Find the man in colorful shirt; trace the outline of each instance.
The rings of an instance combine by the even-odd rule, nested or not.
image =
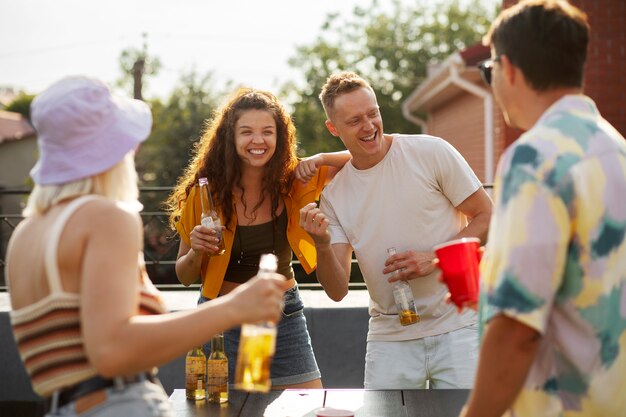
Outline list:
[[[563,1],[535,0],[522,2],[502,12],[493,24],[485,42],[491,46],[492,59],[480,66],[486,82],[492,82],[493,92],[502,109],[507,124],[527,131],[503,155],[499,164],[495,186],[496,209],[491,221],[487,247],[481,268],[481,296],[480,307],[482,342],[476,381],[467,406],[462,413],[466,416],[626,416],[626,169],[626,144],[623,137],[600,115],[593,101],[581,93],[589,30],[585,13]]]

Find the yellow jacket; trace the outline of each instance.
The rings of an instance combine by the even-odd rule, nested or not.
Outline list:
[[[318,200],[326,180],[328,167],[323,165],[308,183],[304,184],[294,179],[292,188],[284,199],[288,217],[287,238],[291,247],[308,275],[316,269],[317,256],[313,240],[299,225],[299,210],[307,204]],[[202,263],[201,271],[202,283],[202,294],[208,298],[216,298],[222,285],[229,262],[234,238],[234,230],[224,229],[223,236],[226,250],[223,255],[212,257],[204,256]],[[187,245],[191,246],[189,238],[191,230],[200,223],[201,215],[201,206],[197,185],[191,188],[183,207],[181,217],[175,226],[181,238]],[[234,220],[233,224],[237,224],[236,211],[233,211]],[[221,213],[218,213],[223,224],[226,224]]]

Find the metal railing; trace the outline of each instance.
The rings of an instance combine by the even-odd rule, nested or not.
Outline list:
[[[140,201],[144,204],[145,210],[140,213],[144,224],[144,253],[147,271],[151,279],[160,290],[197,290],[198,285],[184,286],[178,282],[175,272],[175,265],[179,242],[179,236],[168,226],[168,214],[159,209],[166,196],[173,189],[169,187],[140,187]],[[0,292],[7,290],[4,270],[7,244],[14,229],[24,217],[20,214],[21,208],[12,213],[5,213],[3,202],[6,196],[16,196],[20,198],[13,198],[13,205],[21,198],[23,203],[31,190],[26,188],[0,189],[0,233]],[[314,273],[307,275],[296,258],[294,256],[293,264],[294,272],[300,288],[322,290],[321,286],[317,281]],[[366,289],[357,261],[353,255],[352,264],[352,271],[349,285],[351,289]],[[485,189],[491,189],[493,184],[484,184]]]
[[[179,238],[175,232],[168,227],[168,213],[158,209],[167,194],[171,191],[171,187],[140,187],[140,200],[144,205],[145,211],[140,212],[144,226],[144,253],[147,271],[151,279],[160,290],[197,290],[199,285],[184,286],[178,282],[175,272],[175,265],[179,242]],[[24,216],[20,215],[21,208],[17,209],[10,213],[5,212],[4,205],[0,205],[0,292],[7,291],[7,287],[4,272],[7,245],[12,233]],[[307,275],[295,256],[292,264],[300,288],[322,290],[321,286],[316,280],[315,273]],[[0,189],[0,204],[5,200],[4,196],[17,196],[13,203],[21,198],[23,203],[30,192],[30,189],[20,188],[18,189]],[[355,258],[353,264],[350,288],[357,289],[366,289]]]

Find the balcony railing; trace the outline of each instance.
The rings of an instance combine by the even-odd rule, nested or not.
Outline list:
[[[178,251],[179,237],[168,225],[168,215],[160,207],[167,195],[171,191],[171,187],[140,187],[140,200],[144,205],[144,211],[140,212],[144,225],[144,253],[147,270],[151,279],[160,290],[177,290],[198,289],[198,284],[187,287],[180,284],[176,278],[175,269],[176,256]],[[12,212],[7,212],[5,200],[10,197],[13,201],[13,206],[18,206],[15,202],[24,203],[31,190],[24,188],[18,189],[0,189],[0,291],[8,291],[4,272],[7,244],[15,228],[23,218],[20,207]],[[322,289],[316,278],[314,273],[307,275],[296,258],[294,257],[293,266],[299,286],[308,289]],[[355,259],[353,259],[353,264],[350,288],[361,289],[365,288],[361,274]]]
[[[147,270],[151,279],[160,290],[175,290],[198,289],[198,284],[186,287],[178,282],[175,272],[175,265],[179,242],[179,236],[168,226],[168,214],[163,211],[161,206],[172,187],[140,187],[140,200],[144,205],[144,211],[140,212],[144,225],[144,253]],[[15,227],[22,220],[21,209],[16,209],[8,213],[5,208],[7,198],[12,198],[14,207],[16,201],[24,203],[31,190],[25,188],[15,189],[0,189],[0,292],[7,291],[7,287],[4,270],[7,244]],[[317,281],[314,273],[307,275],[295,256],[292,264],[300,288],[313,289],[323,289]],[[357,261],[353,256],[350,283],[350,289],[366,289]],[[485,189],[492,189],[492,184],[484,184]]]

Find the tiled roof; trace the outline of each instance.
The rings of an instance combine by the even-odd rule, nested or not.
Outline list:
[[[0,110],[0,143],[17,140],[35,135],[35,131],[26,118],[18,113]]]

